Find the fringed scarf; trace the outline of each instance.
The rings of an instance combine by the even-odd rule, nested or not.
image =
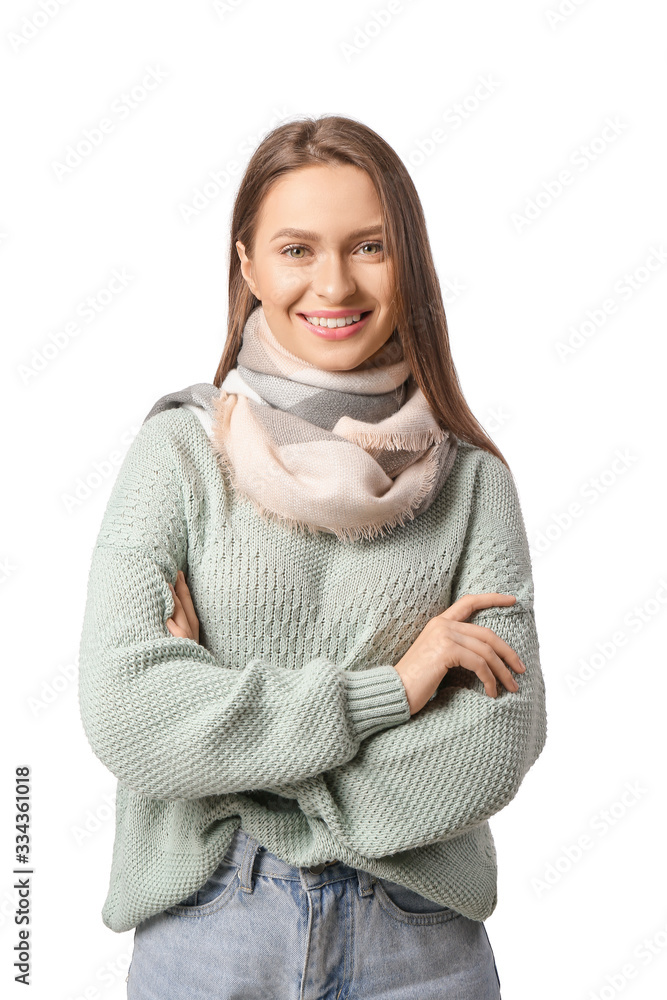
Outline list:
[[[325,371],[287,351],[273,336],[260,303],[246,321],[236,367],[225,377],[218,395],[212,401],[213,424],[210,439],[220,462],[228,469],[234,489],[251,501],[261,516],[295,529],[332,533],[342,540],[370,539],[421,514],[431,505],[452,468],[457,448],[457,437],[440,427],[423,394],[413,379],[395,330],[378,354],[353,371]]]

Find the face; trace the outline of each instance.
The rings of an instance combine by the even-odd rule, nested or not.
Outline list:
[[[353,370],[378,353],[389,338],[395,326],[393,269],[383,247],[380,203],[369,175],[361,169],[349,164],[317,165],[291,170],[271,186],[260,209],[252,259],[247,257],[243,244],[237,241],[242,273],[254,295],[260,300],[270,329],[281,345],[293,354],[324,370]],[[354,316],[356,321],[348,326],[344,316]]]

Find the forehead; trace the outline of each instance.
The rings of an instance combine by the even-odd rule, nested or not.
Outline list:
[[[322,237],[344,237],[353,230],[381,225],[381,206],[371,178],[364,170],[353,165],[339,164],[335,165],[311,165],[290,171],[278,179],[271,187],[264,198],[259,215],[257,237],[269,241],[279,229],[286,227],[308,230]]]

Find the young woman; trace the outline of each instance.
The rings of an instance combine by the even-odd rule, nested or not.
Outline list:
[[[380,136],[352,118],[328,116],[281,124],[256,149],[239,188],[232,220],[227,343],[214,380],[162,396],[148,413],[117,477],[93,553],[80,649],[80,701],[83,726],[94,752],[118,778],[116,836],[103,922],[115,932],[136,928],[127,991],[132,1000],[408,998],[474,1000],[499,997],[499,979],[484,922],[497,904],[496,855],[487,819],[510,802],[546,741],[545,695],[534,616],[531,563],[517,491],[506,462],[466,406],[452,361],[442,300],[418,195],[400,159]]]

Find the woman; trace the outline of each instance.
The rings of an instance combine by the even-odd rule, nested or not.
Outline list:
[[[129,998],[445,998],[484,1000],[501,994],[485,922],[497,903],[495,850],[487,819],[511,800],[546,739],[545,696],[534,617],[530,557],[516,487],[507,465],[464,402],[451,357],[443,305],[417,193],[399,157],[375,132],[350,118],[327,116],[281,124],[256,149],[240,185],[232,218],[228,339],[213,384],[199,383],[162,397],[150,410],[119,471],[92,557],[80,653],[80,702],[83,725],[94,752],[118,778],[116,834],[104,921],[115,932],[136,928],[127,990]]]

